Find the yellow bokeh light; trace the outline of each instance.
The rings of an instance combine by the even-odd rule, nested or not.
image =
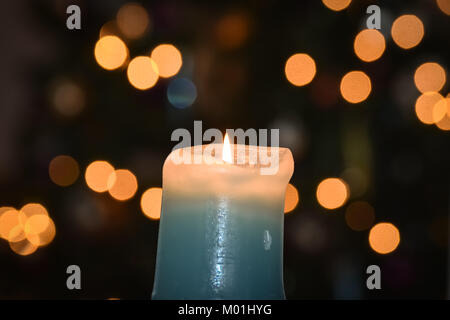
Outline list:
[[[109,176],[107,184],[108,186],[108,190],[111,196],[117,200],[124,201],[129,199],[133,197],[136,192],[138,187],[137,180],[135,176],[131,171],[124,169],[116,170]]]
[[[107,70],[113,70],[118,68],[122,66],[125,62],[128,56],[128,50],[125,44],[121,39],[116,36],[109,35],[100,38],[96,43],[94,52],[97,63],[103,68]]]
[[[432,115],[434,124],[435,123],[437,123],[447,116],[448,108],[449,108],[448,105],[450,103],[450,99],[448,98],[442,98],[444,99],[440,99],[434,106],[432,110],[433,114]]]
[[[417,16],[413,15],[402,15],[395,20],[392,25],[391,32],[392,37],[395,43],[400,47],[404,49],[409,49],[414,47],[418,45],[421,41],[424,35],[424,26],[421,20]]]
[[[351,103],[358,103],[366,100],[369,95],[371,91],[371,81],[369,77],[365,73],[361,71],[352,71],[343,76],[340,85],[340,91],[343,98],[347,101]]]
[[[46,208],[42,205],[38,203],[30,203],[25,205],[20,209],[19,214],[19,220],[20,224],[24,229],[27,220],[33,216],[36,215],[47,215],[48,217],[48,212]]]
[[[144,35],[148,30],[150,25],[150,21],[148,13],[144,7],[137,3],[127,3],[120,8],[117,14],[116,18],[118,27],[124,36],[130,39],[136,39]]]
[[[7,240],[10,242],[18,242],[24,240],[26,237],[26,235],[24,231],[22,226],[19,224],[18,224],[10,230]]]
[[[359,59],[366,62],[371,62],[376,60],[380,58],[385,50],[385,40],[383,35],[378,30],[374,29],[365,29],[358,33],[354,41],[354,50]]]
[[[108,190],[108,180],[110,176],[114,171],[114,167],[106,161],[93,161],[87,168],[85,174],[85,179],[88,187],[97,192],[104,192]]]
[[[56,184],[60,186],[68,186],[73,184],[77,179],[79,175],[80,171],[77,161],[73,158],[67,155],[59,155],[52,159],[49,165],[49,175],[51,180]]]
[[[322,0],[323,4],[330,9],[334,11],[340,11],[348,7],[351,2],[351,0]]]
[[[448,15],[450,15],[450,0],[436,0],[436,2],[440,10],[444,13]]]
[[[414,81],[417,88],[422,93],[430,91],[440,91],[444,85],[446,80],[446,73],[444,69],[438,63],[432,62],[427,62],[418,67],[415,72],[414,77]]]
[[[337,178],[328,178],[322,181],[321,181],[317,188],[316,192],[316,196],[318,201],[321,206],[327,209],[336,209],[342,206],[347,200],[349,196],[349,192],[347,184],[341,179]]]
[[[138,56],[131,60],[128,66],[127,73],[128,79],[131,84],[136,88],[140,90],[145,90],[150,88],[154,86],[157,81],[159,76],[159,72],[157,64],[149,57],[143,56]]]
[[[12,251],[19,255],[26,256],[31,254],[35,252],[38,248],[38,246],[28,241],[28,239],[26,239],[16,242],[9,242],[10,247]]]
[[[345,213],[345,217],[347,225],[352,229],[356,231],[360,231],[365,230],[371,227],[373,223],[375,218],[375,214],[374,209],[370,204],[364,201],[357,201],[350,204],[347,208]]]
[[[372,227],[369,234],[369,243],[372,249],[376,252],[380,254],[386,254],[394,251],[398,246],[400,242],[400,234],[398,229],[394,225],[390,223],[383,222],[379,223]]]
[[[160,218],[162,199],[162,188],[150,188],[144,192],[141,198],[141,203],[140,201],[141,208],[144,214],[151,219],[156,220]]]
[[[291,56],[287,61],[285,67],[285,74],[288,81],[292,84],[296,86],[304,86],[312,81],[316,73],[316,66],[314,60],[307,54],[302,53],[298,53]]]
[[[439,93],[435,92],[427,92],[420,95],[416,101],[415,110],[417,117],[422,123],[427,124],[432,124],[442,119],[433,118],[438,116],[434,111],[435,106],[439,101],[445,99]],[[443,117],[445,113],[441,115]]]
[[[151,54],[151,58],[156,64],[158,68],[159,76],[166,78],[171,77],[177,74],[180,69],[182,65],[182,56],[179,50],[174,46],[170,44],[162,44],[153,49]]]
[[[48,227],[50,223],[50,217],[46,215],[41,214],[37,214],[27,219],[27,220],[24,227],[24,232],[28,235],[37,235],[44,232]]]
[[[299,194],[297,188],[293,185],[289,183],[286,190],[285,199],[284,213],[287,213],[292,211],[297,207],[299,200]]]

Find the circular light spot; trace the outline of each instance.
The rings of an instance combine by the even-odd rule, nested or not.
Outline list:
[[[121,39],[116,36],[104,36],[97,41],[94,52],[97,63],[103,68],[107,70],[113,70],[118,68],[122,66],[125,62],[128,56],[128,50],[125,44]]]
[[[116,170],[109,176],[107,186],[108,184],[108,190],[111,196],[117,200],[124,201],[129,199],[133,197],[136,192],[138,187],[137,180],[135,176],[131,171],[124,169]]]
[[[402,15],[396,19],[393,23],[391,30],[391,34],[394,41],[398,46],[404,49],[409,49],[414,47],[418,45],[421,41],[424,35],[424,27],[422,22],[417,16],[413,15]]]
[[[316,195],[318,201],[321,206],[327,209],[335,209],[341,207],[345,203],[348,198],[349,194],[348,188],[345,182],[338,178],[328,178],[319,183],[317,188]]]
[[[450,15],[450,0],[436,0],[436,2],[440,10],[444,13],[448,15]]]
[[[38,248],[39,247],[29,242],[28,239],[24,239],[24,240],[16,242],[9,242],[10,247],[12,251],[19,255],[26,256],[31,254],[35,252]]]
[[[440,129],[444,131],[446,131],[450,130],[450,117],[447,115],[445,115],[440,121],[436,123],[436,126]]]
[[[398,246],[400,242],[400,235],[399,231],[392,223],[386,223],[382,222],[384,223],[379,223],[372,227],[369,234],[369,243],[372,249],[376,252],[380,254],[386,254],[391,252],[395,250]]]
[[[118,29],[117,24],[115,20],[111,20],[111,21],[106,22],[101,28],[99,32],[99,38],[110,35],[116,36],[120,34],[120,32]]]
[[[171,81],[168,87],[167,92],[167,97],[170,103],[175,107],[181,109],[191,106],[194,102],[197,97],[197,90],[195,84],[191,80],[184,78],[179,78]]]
[[[50,219],[49,216],[42,214],[36,214],[27,219],[25,225],[23,229],[27,235],[37,235],[44,232],[48,227],[50,223]]]
[[[383,35],[378,30],[374,29],[365,29],[360,32],[355,38],[354,43],[354,49],[355,53],[362,61],[369,62],[375,61],[381,57],[385,49],[385,40]]]
[[[20,224],[24,229],[27,219],[35,215],[47,215],[48,217],[48,212],[46,208],[42,205],[38,203],[30,203],[25,205],[20,209],[19,214],[19,220]]]
[[[351,0],[322,0],[323,4],[330,9],[334,11],[340,11],[348,7],[351,2]]]
[[[285,74],[288,81],[292,84],[296,86],[304,86],[312,81],[316,73],[316,66],[314,60],[307,54],[302,53],[298,53],[291,56],[287,61],[285,67]]]
[[[72,81],[68,80],[61,80],[53,86],[53,88],[51,96],[52,104],[56,112],[65,117],[72,117],[78,115],[84,108],[86,103],[86,99],[85,94],[81,87],[76,83]]]
[[[117,25],[124,36],[130,39],[136,39],[144,35],[149,29],[150,21],[148,13],[144,7],[139,4],[135,3],[127,3],[120,8],[117,14]]]
[[[362,201],[357,201],[352,203],[348,206],[346,210],[345,217],[347,224],[350,228],[356,231],[360,231],[368,229],[372,226],[375,218],[375,213],[373,207],[369,203]]]
[[[56,229],[55,225],[53,221],[49,216],[48,219],[41,217],[40,220],[42,221],[33,221],[33,225],[28,225],[28,229],[30,233],[25,232],[28,241],[34,245],[42,247],[47,245],[52,242],[56,234]],[[36,227],[36,230],[32,229]],[[39,230],[41,232],[35,232]]]
[[[344,76],[341,81],[340,86],[340,90],[342,95],[345,100],[351,103],[358,103],[363,101],[367,99],[371,91],[371,83],[370,79],[364,72],[360,71],[351,71]]]
[[[11,232],[16,226],[20,225],[18,211],[14,209],[10,209],[3,212],[0,217],[0,237],[6,240],[9,240],[9,237]]]
[[[26,237],[26,235],[22,226],[20,223],[19,224],[12,228],[10,232],[9,231],[8,239],[6,239],[10,242],[18,242],[24,240]]]
[[[155,219],[156,220],[160,218],[162,199],[162,188],[150,188],[144,192],[141,198],[141,208],[144,214],[151,219]]]
[[[77,161],[73,158],[67,155],[59,155],[52,159],[49,165],[49,175],[51,180],[56,184],[60,186],[68,186],[73,184],[77,179],[79,175],[80,171]]]
[[[220,48],[227,49],[233,49],[237,48],[241,46],[245,43],[248,38],[250,32],[249,17],[243,12],[232,12],[221,17],[217,23],[214,32],[217,44]]]
[[[432,112],[433,112],[432,116],[434,124],[435,123],[437,123],[447,116],[448,108],[448,104],[450,103],[450,99],[448,98],[442,98],[444,99],[440,99],[434,106]]]
[[[446,80],[446,74],[444,69],[437,63],[432,62],[428,62],[423,64],[416,69],[414,76],[414,81],[416,86],[419,91],[423,93],[429,91],[440,91],[444,85]]]
[[[159,76],[166,78],[171,77],[177,74],[180,69],[182,65],[182,57],[180,51],[174,46],[170,44],[161,44],[154,49],[151,54],[151,59],[158,65]]]
[[[97,192],[104,192],[108,190],[108,180],[110,176],[114,171],[114,167],[105,161],[93,161],[87,168],[85,174],[85,179],[88,187]]]
[[[158,72],[158,67],[156,63],[149,57],[143,56],[136,57],[129,63],[127,71],[127,76],[130,83],[136,88],[140,90],[145,90],[153,87],[156,83],[159,77]]]
[[[439,101],[443,99],[442,95],[436,92],[427,92],[420,95],[416,101],[415,110],[417,117],[422,123],[427,124],[431,124],[435,123],[433,115],[434,107]]]
[[[290,212],[294,210],[298,204],[299,200],[299,194],[297,188],[293,185],[289,183],[286,190],[285,197],[285,202],[284,213],[286,213]]]

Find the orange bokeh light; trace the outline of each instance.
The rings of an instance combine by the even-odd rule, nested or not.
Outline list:
[[[285,200],[284,213],[287,213],[292,211],[297,207],[299,200],[299,194],[297,188],[293,185],[289,183],[286,189]]]
[[[435,92],[427,92],[420,95],[416,101],[415,110],[417,117],[422,123],[427,124],[432,124],[439,121],[445,115],[445,111],[442,113],[440,119],[439,116],[434,110],[439,101],[445,99],[439,93]]]
[[[127,3],[122,6],[119,10],[116,17],[117,25],[120,30],[124,36],[130,39],[136,39],[144,35],[148,30],[150,26],[150,19],[148,13],[145,8],[141,5],[137,3]]]
[[[450,15],[450,0],[436,0],[436,2],[440,10],[444,13],[448,15]]]
[[[372,227],[369,234],[369,243],[372,249],[376,252],[380,254],[386,254],[394,251],[398,246],[400,242],[400,234],[398,229],[393,224],[384,222],[383,223],[379,223]]]
[[[99,39],[96,44],[94,52],[97,63],[103,68],[107,70],[113,70],[118,68],[122,66],[125,62],[128,56],[128,50],[125,44],[121,39],[116,36],[104,36]]]
[[[330,9],[334,11],[340,11],[348,7],[351,2],[351,0],[322,0],[323,4]]]
[[[432,62],[427,62],[418,67],[415,72],[414,77],[414,81],[417,88],[422,93],[430,91],[440,91],[444,85],[446,80],[446,73],[444,69],[438,63]]]
[[[316,192],[316,196],[318,201],[321,206],[327,209],[336,209],[342,206],[347,200],[349,196],[349,191],[346,183],[342,179],[336,178],[328,178],[322,181],[321,181],[317,188]]]
[[[88,187],[97,192],[104,192],[108,190],[108,179],[114,171],[114,167],[106,161],[93,161],[87,168],[85,174],[85,179]]]
[[[162,202],[162,188],[150,188],[144,192],[141,198],[141,203],[140,201],[141,208],[144,214],[151,219],[157,220],[160,219],[161,208]]]
[[[49,175],[51,180],[56,184],[60,186],[67,186],[72,185],[76,181],[78,177],[80,172],[78,163],[75,159],[69,156],[65,155],[59,155],[52,159],[49,165]]]
[[[314,60],[307,54],[302,53],[298,53],[291,56],[287,61],[285,67],[285,74],[288,81],[292,84],[296,86],[304,86],[312,81],[316,73],[316,66]]]
[[[385,40],[383,35],[378,30],[374,29],[364,29],[355,37],[354,44],[354,50],[359,59],[366,62],[371,62],[376,60],[380,58],[385,50]]]
[[[128,66],[127,71],[127,76],[130,83],[136,88],[140,90],[145,90],[150,88],[154,86],[157,81],[159,76],[159,72],[157,64],[150,57],[142,56],[138,56],[131,60]]]
[[[400,47],[404,49],[409,49],[414,47],[418,45],[421,41],[424,35],[424,26],[421,20],[417,16],[413,15],[402,15],[395,20],[392,25],[391,32],[392,37],[395,43]]]
[[[159,76],[166,78],[176,75],[179,71],[182,65],[182,56],[179,50],[174,46],[170,44],[161,44],[154,49],[151,54],[151,58],[156,64],[158,68]]]
[[[372,88],[370,79],[364,72],[360,71],[352,71],[343,76],[340,85],[340,90],[343,98],[347,101],[351,103],[358,103],[366,100],[370,93]]]
[[[136,192],[138,187],[137,180],[135,176],[131,171],[124,169],[119,169],[111,173],[107,181],[108,191],[111,196],[117,200],[122,201],[128,200],[133,197]]]

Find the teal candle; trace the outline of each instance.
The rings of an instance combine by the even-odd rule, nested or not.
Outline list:
[[[283,235],[284,201],[286,187],[293,172],[293,159],[290,151],[285,148],[264,148],[270,152],[278,152],[278,169],[275,174],[265,175],[261,174],[261,164],[239,164],[223,162],[189,164],[173,162],[174,152],[166,159],[163,169],[163,194],[155,277],[152,299],[284,299],[283,276]],[[258,150],[262,148],[245,146],[247,160],[250,151]],[[196,153],[200,149],[194,148],[186,148],[181,152]],[[227,158],[218,152],[213,157]],[[199,151],[205,150],[205,145]]]

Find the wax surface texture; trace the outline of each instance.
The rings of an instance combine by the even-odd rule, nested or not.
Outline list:
[[[152,299],[284,299],[284,294],[282,270],[283,264],[283,214],[285,190],[293,171],[293,160],[289,149],[279,148],[279,168],[275,175],[261,175],[257,165],[213,164],[175,164],[169,155],[163,167],[163,200],[159,232],[156,268]]]

